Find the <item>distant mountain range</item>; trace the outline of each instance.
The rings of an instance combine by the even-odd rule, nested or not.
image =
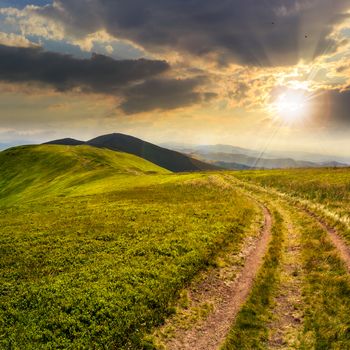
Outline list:
[[[200,145],[178,144],[167,143],[162,145],[162,147],[156,145],[131,136],[119,133],[115,133],[97,137],[86,142],[70,138],[65,138],[47,142],[44,144],[68,145],[73,146],[86,144],[91,146],[119,151],[136,155],[168,170],[175,172],[186,172],[224,169],[237,170],[291,168],[341,167],[348,167],[350,163],[350,157],[343,157],[303,152],[290,152],[282,151],[260,152],[255,150],[223,144],[211,145]],[[0,150],[14,146],[14,144],[0,144]]]
[[[350,159],[348,164],[346,158],[338,157],[332,157],[310,153],[296,152],[294,157],[290,152],[272,152],[264,153],[244,148],[227,145],[216,145],[190,146],[189,145],[181,146],[168,144],[168,147],[175,149],[180,152],[187,154],[191,157],[201,160],[226,169],[240,170],[255,169],[299,168],[334,167],[349,167]]]
[[[209,170],[217,170],[219,167],[214,164],[209,164],[201,160],[192,158],[189,156],[182,153],[164,148],[131,136],[118,133],[114,133],[97,137],[86,142],[69,138],[50,141],[44,144],[68,145],[72,146],[85,144],[96,147],[119,151],[136,155],[164,168],[174,172],[187,172]]]

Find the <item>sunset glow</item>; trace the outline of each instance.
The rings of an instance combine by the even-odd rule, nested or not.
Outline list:
[[[84,140],[112,132],[126,133],[159,144],[170,142],[196,144],[204,142],[221,143],[262,150],[268,139],[270,151],[299,149],[310,152],[323,152],[324,146],[332,154],[346,155],[345,149],[350,149],[350,19],[350,2],[346,0],[274,0],[268,1],[244,0],[228,0],[219,5],[211,1],[150,0],[146,2],[113,0],[0,0],[0,143],[3,148],[13,145],[42,142],[68,136]],[[275,133],[275,126],[283,122],[284,130]],[[283,133],[294,136],[287,140]]]
[[[307,116],[309,111],[309,107],[307,98],[303,92],[297,91],[289,91],[279,95],[273,104],[273,107],[278,116],[288,122],[291,122],[303,119]]]

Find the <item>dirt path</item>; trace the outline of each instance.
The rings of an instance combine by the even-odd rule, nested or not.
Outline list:
[[[350,274],[350,248],[344,241],[337,232],[338,231],[334,228],[328,225],[324,220],[319,217],[314,213],[307,209],[305,209],[305,211],[309,216],[313,218],[326,230],[334,245],[338,250],[342,259],[344,261],[348,271]]]
[[[252,287],[256,275],[263,261],[271,236],[272,216],[266,207],[262,206],[264,217],[264,224],[259,237],[256,241],[250,248],[243,267],[234,280],[230,283],[221,279],[215,279],[215,281],[208,281],[212,276],[208,276],[207,280],[204,281],[201,289],[204,294],[204,299],[212,300],[213,298],[217,301],[207,318],[197,325],[189,329],[180,329],[175,332],[175,336],[165,344],[166,348],[170,350],[216,350],[223,342],[234,320],[242,305],[246,300]]]
[[[302,316],[303,312],[301,307],[302,301],[302,277],[301,254],[300,232],[296,230],[287,214],[284,211],[283,215],[288,229],[288,234],[285,239],[283,254],[283,261],[281,267],[281,282],[278,294],[275,300],[275,306],[273,310],[274,319],[269,326],[269,334],[268,349],[294,349],[299,348],[298,343],[300,330],[303,323]]]

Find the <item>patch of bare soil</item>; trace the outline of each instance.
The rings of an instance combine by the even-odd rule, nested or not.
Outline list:
[[[272,217],[270,213],[266,207],[262,206],[264,217],[264,224],[259,236],[246,244],[242,252],[244,256],[243,263],[243,267],[238,271],[234,271],[235,278],[231,280],[227,278],[223,278],[222,274],[215,270],[209,273],[206,277],[195,289],[190,291],[189,299],[196,305],[199,311],[197,317],[195,316],[189,324],[185,322],[183,327],[176,327],[172,330],[173,334],[167,339],[163,340],[163,345],[166,349],[173,350],[213,350],[218,348],[223,342],[232,325],[237,314],[248,297],[256,275],[262,264],[271,236]],[[162,329],[169,329],[169,325],[166,324]]]

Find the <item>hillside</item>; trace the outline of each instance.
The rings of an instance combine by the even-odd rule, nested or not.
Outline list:
[[[98,179],[102,179],[119,174],[128,175],[163,174],[168,174],[168,171],[141,158],[129,154],[87,146],[37,145],[35,146],[22,146],[9,149],[0,153],[0,199],[7,197],[25,199],[26,197],[39,196],[49,192],[57,192]]]
[[[270,337],[293,348],[310,348],[310,336],[330,350],[336,338],[336,348],[348,348],[349,339],[344,330],[349,328],[350,252],[346,244],[350,242],[349,219],[349,169],[319,169],[224,172],[198,172],[174,174],[134,155],[88,146],[41,145],[18,147],[0,153],[0,264],[5,272],[0,275],[0,349],[39,349],[169,349],[214,350],[219,347],[206,344],[223,344],[223,349],[257,349]],[[294,339],[299,339],[304,346],[293,346]],[[332,237],[339,245],[329,244]]]
[[[112,133],[114,134],[103,135],[87,141],[85,144],[100,148],[104,148],[129,153],[145,159],[161,167],[174,172],[187,172],[219,169],[219,167],[190,157],[179,152],[170,150],[153,144],[131,136],[118,133]],[[47,144],[64,144],[71,145],[84,143],[84,142],[68,138],[48,142]]]
[[[87,146],[67,146],[45,145],[14,148],[0,154],[0,252],[0,263],[5,273],[0,274],[0,349],[39,349],[150,349],[150,340],[145,337],[174,311],[173,306],[184,287],[201,271],[215,264],[219,255],[225,255],[225,249],[239,252],[245,238],[257,235],[251,228],[259,212],[256,204],[236,191],[218,176],[211,173],[199,173],[173,174],[133,155]],[[234,266],[240,267],[238,259]]]

